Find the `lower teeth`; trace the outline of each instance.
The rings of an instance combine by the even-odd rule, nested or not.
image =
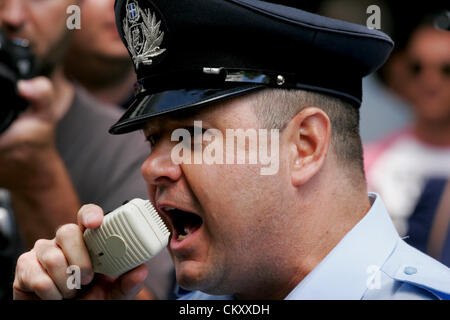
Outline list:
[[[187,227],[184,227],[184,235],[178,235],[178,241],[181,241],[187,238],[188,237],[189,237],[193,230],[192,231],[189,227],[185,226]]]
[[[190,226],[185,226],[183,230],[184,231],[183,233],[185,234],[179,234],[177,239],[178,241],[182,241],[189,237],[190,235],[196,231],[196,229],[194,227]]]

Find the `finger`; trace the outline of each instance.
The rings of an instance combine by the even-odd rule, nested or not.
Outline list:
[[[93,229],[100,227],[103,220],[103,215],[104,217],[103,211],[98,205],[89,204],[84,206],[78,211],[77,218],[78,224],[81,228],[82,233],[86,228]]]
[[[83,238],[83,234],[80,227],[74,224],[66,224],[59,228],[56,233],[55,242],[61,249],[65,256],[69,265],[74,265],[80,267],[81,277],[81,285],[87,285],[93,280],[94,274],[93,267]]]
[[[46,106],[50,103],[53,96],[53,87],[49,79],[45,77],[39,77],[29,80],[18,80],[17,86],[19,93],[22,97],[29,101],[32,107],[38,108],[42,106]]]
[[[156,298],[148,288],[144,287],[143,287],[139,293],[134,297],[134,300],[155,300]]]
[[[13,287],[13,300],[41,300],[36,294],[32,293],[24,292],[17,288]]]
[[[54,240],[38,240],[35,245],[33,250],[36,252],[36,255],[40,264],[53,281],[56,286],[63,297],[67,299],[72,298],[77,294],[76,290],[70,289],[67,283],[68,277],[67,273],[68,265],[66,258],[63,252],[56,244]]]
[[[114,283],[112,289],[110,293],[110,298],[116,300],[128,299],[132,299],[143,289],[144,282],[148,275],[148,270],[147,265],[143,264],[119,277]]]
[[[61,300],[63,296],[62,295],[53,281],[40,264],[34,250],[33,250],[20,256],[17,263],[14,282],[13,285],[13,290],[15,299],[27,299],[35,297],[34,294],[41,299],[48,300]]]

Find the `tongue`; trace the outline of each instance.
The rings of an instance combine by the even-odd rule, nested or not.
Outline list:
[[[203,222],[199,216],[189,212],[177,210],[172,211],[174,223],[174,227],[176,228],[178,234],[177,241],[181,241],[187,238],[192,234],[198,229],[199,229]]]

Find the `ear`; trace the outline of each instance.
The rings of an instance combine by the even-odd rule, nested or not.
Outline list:
[[[308,107],[299,112],[289,123],[286,129],[285,128],[291,152],[290,164],[292,184],[297,187],[306,183],[321,169],[324,164],[330,143],[331,135],[331,121],[324,111],[316,107]]]

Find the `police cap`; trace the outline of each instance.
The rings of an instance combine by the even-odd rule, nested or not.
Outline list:
[[[347,100],[356,107],[360,106],[362,98],[362,78],[373,72],[385,62],[394,46],[392,40],[382,32],[358,25],[317,15],[294,8],[258,0],[116,0],[115,7],[116,21],[121,38],[128,49],[137,74],[138,82],[135,101],[122,117],[109,131],[114,134],[125,133],[142,128],[143,124],[152,117],[189,108],[204,106],[221,100],[264,88],[303,89],[325,93]]]

